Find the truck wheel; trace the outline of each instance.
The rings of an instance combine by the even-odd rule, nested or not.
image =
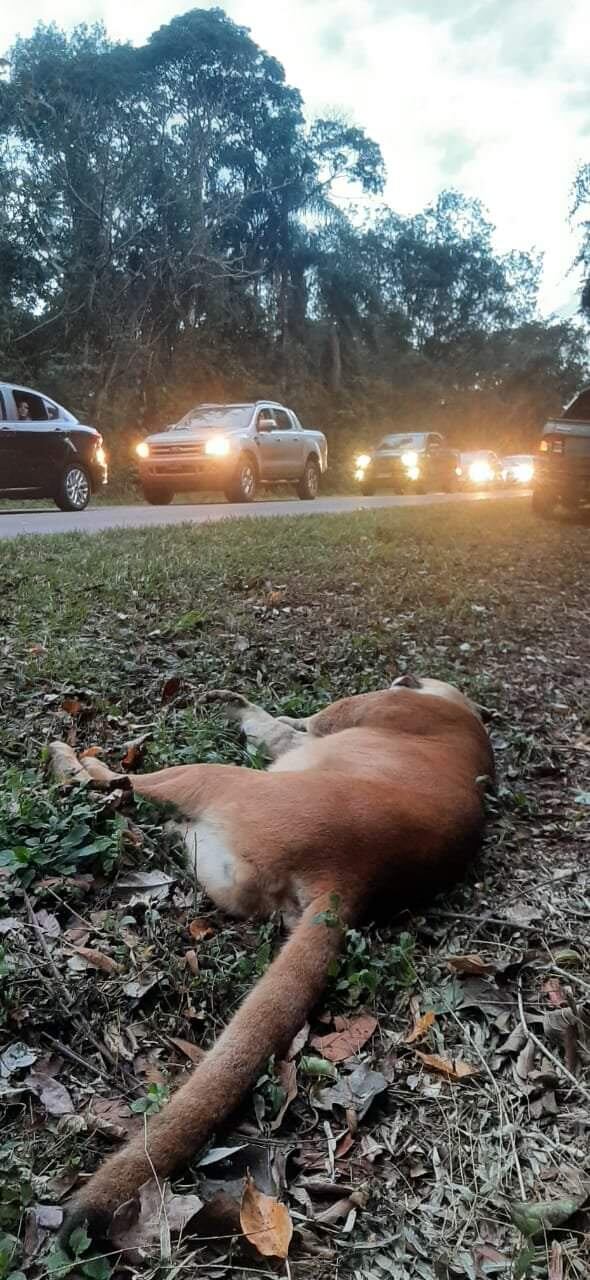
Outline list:
[[[61,481],[59,489],[54,498],[56,504],[61,511],[74,512],[85,510],[91,497],[91,483],[88,473],[84,467],[77,464],[72,464],[66,468]]]
[[[174,497],[174,491],[156,486],[142,485],[144,498],[150,505],[169,505]]]
[[[303,475],[297,487],[297,492],[300,499],[305,500],[315,500],[319,492],[320,476],[318,465],[314,458],[309,458],[306,463]]]
[[[258,473],[256,463],[250,455],[243,455],[240,459],[232,481],[225,490],[227,500],[231,502],[244,503],[253,502],[256,498],[258,486]]]
[[[534,488],[532,496],[532,509],[534,513],[542,517],[548,518],[553,514],[557,501],[557,495],[549,489],[545,488]]]

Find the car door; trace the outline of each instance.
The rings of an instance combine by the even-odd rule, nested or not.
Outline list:
[[[56,463],[56,453],[63,453],[64,443],[55,436],[54,424],[49,423],[44,398],[36,393],[16,387],[11,389],[12,420],[10,424],[15,431],[15,453],[13,471],[13,488],[50,491]],[[25,419],[20,415],[24,405],[29,416]]]
[[[444,452],[442,446],[442,439],[438,434],[430,433],[427,438],[426,445],[426,477],[429,487],[435,491],[440,490],[443,486],[444,481],[443,477],[444,467]]]
[[[12,400],[12,394],[9,388],[0,386],[0,490],[16,487],[15,475],[16,471],[16,424],[14,420],[16,413]]]
[[[297,430],[291,415],[287,410],[275,408],[274,415],[276,426],[272,431],[273,437],[277,437],[279,441],[279,447],[275,455],[278,461],[277,479],[295,479],[301,476],[303,468],[303,457],[304,443],[302,429]]]
[[[261,479],[270,482],[279,477],[280,471],[280,442],[278,434],[274,430],[276,423],[274,416],[274,409],[269,406],[261,406],[257,413],[255,427],[255,440]]]

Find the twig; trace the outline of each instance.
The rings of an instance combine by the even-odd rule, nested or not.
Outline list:
[[[543,1043],[529,1027],[526,1020],[522,996],[522,988],[519,981],[517,996],[520,1019],[523,1031],[528,1038],[553,1065],[558,1073],[566,1077],[570,1082],[590,1104],[590,1092],[570,1071]]]
[[[90,1062],[84,1059],[58,1040],[44,1032],[44,1038],[58,1051],[77,1065],[82,1067],[86,1070],[90,1069],[95,1075],[102,1079],[103,1073]]]
[[[68,1017],[86,1037],[98,1052],[109,1064],[114,1070],[118,1069],[117,1061],[108,1048],[95,1037],[90,1026],[81,1014],[72,1012],[73,1000],[54,961],[45,939],[43,932],[35,917],[31,902],[26,890],[23,890],[24,899],[30,922],[39,940],[41,948],[57,984],[57,997]]]

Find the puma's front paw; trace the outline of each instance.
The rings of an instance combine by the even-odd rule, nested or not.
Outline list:
[[[230,690],[218,689],[214,689],[206,692],[201,698],[201,702],[206,705],[212,705],[219,704],[228,714],[239,716],[250,706],[248,699],[242,694]]]

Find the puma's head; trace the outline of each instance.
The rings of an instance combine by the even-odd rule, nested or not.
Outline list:
[[[482,718],[479,707],[458,689],[450,684],[428,677],[417,677],[407,672],[392,682],[391,689],[408,688],[418,692],[447,699],[464,706],[480,719]]]

